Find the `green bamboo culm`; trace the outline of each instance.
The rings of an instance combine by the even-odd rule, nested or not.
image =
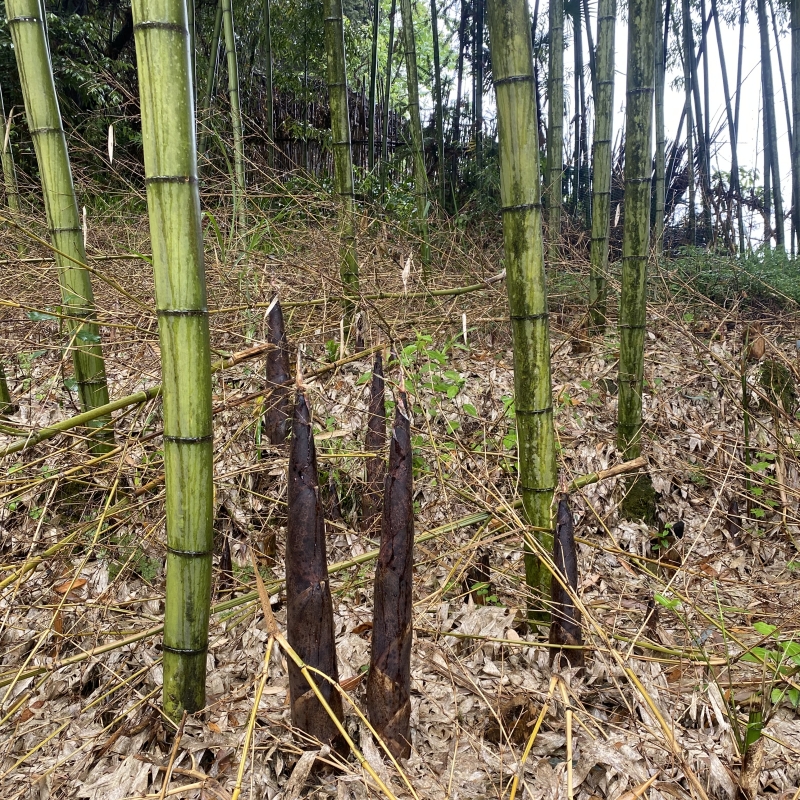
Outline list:
[[[549,11],[549,37],[550,43],[548,59],[548,124],[546,145],[547,149],[547,172],[545,184],[545,204],[547,211],[549,254],[550,261],[557,260],[561,225],[563,163],[563,140],[564,88],[563,84],[564,62],[563,34],[564,24],[564,0],[550,0]]]
[[[0,87],[0,166],[2,170],[6,203],[12,215],[18,214],[20,209],[19,200],[19,194],[13,157],[10,141],[10,133],[11,119],[6,119],[2,91]]]
[[[515,401],[522,497],[527,521],[537,529],[535,535],[546,552],[552,552],[552,507],[556,475],[550,365],[550,340],[544,259],[535,83],[533,76],[531,34],[526,0],[488,0],[487,14],[498,118],[501,200],[503,211],[503,232],[510,314],[513,337],[515,381]],[[526,543],[525,558],[526,581],[533,595],[531,607],[541,611],[550,594],[550,574]]]
[[[785,253],[784,232],[784,220],[777,140],[773,77],[771,62],[771,42],[766,15],[766,7],[765,0],[757,0],[756,6],[761,45],[761,56],[764,118],[765,122],[764,129],[765,150],[772,175],[772,198],[774,203],[775,219],[774,232],[777,252]]]
[[[380,30],[380,0],[372,0],[373,4],[372,13],[372,36],[369,72],[369,88],[367,118],[368,130],[368,146],[367,151],[369,172],[373,175],[375,167],[375,134],[376,112],[376,100],[378,73],[378,45]]]
[[[655,57],[655,130],[656,145],[654,178],[655,214],[653,236],[656,255],[662,255],[665,221],[665,172],[666,168],[665,149],[665,130],[664,107],[665,75],[664,18],[662,0],[656,0]]]
[[[349,320],[352,316],[359,285],[358,264],[356,254],[356,228],[351,139],[348,104],[342,0],[324,0],[324,15],[325,45],[327,61],[327,78],[331,119],[332,146],[334,166],[334,190],[339,203],[341,245],[340,254],[340,275],[343,288],[345,317]]]
[[[791,161],[792,167],[792,212],[796,236],[800,239],[800,0],[791,0],[791,69],[793,133]]]
[[[39,0],[6,0],[6,12],[18,68],[28,122],[40,171],[47,221],[55,254],[67,331],[81,407],[84,412],[106,404],[109,400],[99,329],[96,319],[93,293],[89,273],[85,268],[86,254],[66,142],[54,83],[44,20]],[[115,446],[111,416],[104,416],[88,424],[92,453],[106,452]]]
[[[434,71],[433,75],[434,81],[434,107],[436,131],[438,175],[438,196],[441,207],[445,208],[446,194],[446,180],[444,134],[444,113],[442,93],[442,76],[440,62],[440,50],[438,28],[437,0],[430,0]]]
[[[689,244],[693,247],[696,243],[695,171],[695,165],[693,139],[694,117],[692,109],[692,72],[690,60],[694,58],[691,28],[691,21],[689,0],[682,0],[682,19],[681,24],[683,48],[683,67],[684,79],[686,131],[686,150],[688,183],[687,192],[689,239]]]
[[[403,27],[403,40],[405,49],[406,71],[408,94],[408,107],[410,118],[411,147],[414,172],[414,190],[416,198],[416,215],[417,233],[421,241],[421,257],[423,268],[423,275],[427,280],[430,262],[430,250],[428,220],[427,175],[424,158],[424,146],[419,101],[419,89],[415,35],[413,23],[411,0],[400,0],[401,16]]]
[[[243,251],[243,240],[246,230],[245,185],[245,174],[243,129],[240,102],[239,77],[233,18],[232,0],[221,0],[224,39],[228,74],[228,87],[234,150],[233,202],[233,215],[237,225],[236,237],[239,243],[237,251],[241,257]]]
[[[136,0],[132,3],[142,118],[142,132],[163,379],[164,451],[166,491],[167,558],[163,658],[163,706],[173,720],[204,707],[213,542],[213,451],[209,333],[196,157],[192,78],[185,0]]]
[[[4,369],[2,362],[0,362],[0,417],[10,412],[13,408],[13,402],[10,393]]]
[[[391,7],[389,17],[389,33],[387,53],[387,61],[385,81],[383,117],[382,122],[382,136],[380,182],[380,195],[385,194],[389,170],[388,143],[392,73],[392,64],[394,53],[394,37],[396,10],[396,0],[391,0]]]
[[[596,97],[595,102],[596,116],[593,147],[592,218],[590,255],[589,314],[590,334],[603,335],[606,324],[607,285],[610,219],[614,75],[614,40],[616,13],[616,0],[598,0],[598,34],[596,60]]]
[[[268,143],[267,159],[269,168],[274,168],[274,109],[273,86],[273,64],[271,26],[271,0],[263,0],[264,28],[264,53],[266,90],[265,95],[265,108],[264,112],[267,127],[266,132]]]
[[[209,117],[218,63],[219,45],[222,27],[222,0],[218,1],[213,32],[210,47],[209,61],[204,92],[200,105],[200,115],[202,119],[202,125],[199,139],[198,152],[201,156],[206,154],[207,131],[210,121]]]
[[[626,459],[637,458],[641,453],[643,366],[643,352],[646,323],[646,294],[647,262],[649,253],[652,152],[652,123],[654,84],[655,44],[655,0],[629,0],[629,15],[626,102],[624,220],[622,276],[619,317],[620,358],[617,444]]]

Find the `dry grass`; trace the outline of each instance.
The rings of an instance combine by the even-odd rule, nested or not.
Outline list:
[[[800,780],[800,723],[787,695],[770,707],[772,689],[796,689],[796,661],[778,664],[756,646],[791,656],[798,629],[798,424],[758,389],[759,364],[750,363],[752,446],[760,466],[748,477],[743,463],[740,359],[744,321],[740,314],[691,299],[676,305],[661,274],[655,277],[646,352],[646,448],[663,522],[685,521],[685,535],[669,554],[652,546],[658,531],[618,519],[624,479],[609,480],[574,493],[588,668],[552,684],[547,643],[524,625],[521,550],[524,526],[516,511],[514,429],[508,406],[513,378],[503,281],[462,296],[425,297],[417,262],[405,297],[400,273],[415,244],[404,229],[364,217],[359,247],[363,295],[396,295],[364,301],[366,346],[393,343],[415,397],[417,533],[434,533],[416,548],[413,708],[414,754],[403,770],[418,798],[506,798],[518,773],[517,797],[617,798],[636,789],[650,797],[734,797],[741,760],[735,737],[753,703],[768,705],[761,790],[791,797]],[[248,552],[256,553],[281,627],[281,598],[286,452],[254,444],[264,397],[263,357],[215,375],[216,549],[227,539],[232,552],[234,591],[217,594],[211,630],[207,709],[186,722],[178,739],[160,711],[160,634],[163,599],[164,523],[159,401],[130,407],[116,417],[117,454],[91,462],[77,430],[5,460],[0,477],[0,643],[0,784],[4,798],[231,798],[241,773],[241,798],[379,797],[374,781],[351,759],[332,772],[315,775],[289,725],[285,657],[276,646],[265,664],[267,636]],[[273,189],[272,211],[253,218],[241,262],[224,246],[225,208],[210,207],[223,238],[207,220],[206,260],[213,347],[218,355],[244,350],[264,340],[264,311],[276,290],[284,303],[291,344],[303,349],[304,372],[312,372],[337,357],[341,314],[336,241],[329,211],[312,196],[287,197]],[[341,677],[356,705],[361,702],[359,673],[368,660],[373,546],[357,532],[367,394],[365,357],[310,382],[326,496],[335,484],[342,514],[328,524]],[[613,331],[584,354],[574,339],[581,326],[586,268],[582,246],[551,266],[554,399],[563,481],[618,463],[614,434],[616,339]],[[59,303],[53,263],[20,259],[15,247],[24,241],[27,259],[48,257],[46,247],[3,233],[2,356],[19,411],[3,425],[0,445],[77,412],[75,397],[63,385],[72,368],[60,345],[58,320],[42,316]],[[140,257],[92,261],[112,399],[158,384],[160,371],[150,265]],[[438,227],[430,288],[457,287],[486,280],[501,270],[500,238]],[[89,254],[106,256],[149,252],[145,215],[123,210],[89,216]],[[768,357],[783,361],[797,380],[796,318],[786,313],[762,322]],[[382,755],[354,713],[347,713],[347,728],[378,776],[396,797],[412,796],[397,771]],[[480,550],[491,557],[490,603],[478,606],[465,594],[464,579]],[[729,533],[730,500],[740,503],[743,530]],[[543,720],[523,769],[518,764],[544,704]],[[658,623],[644,620],[655,593]],[[41,222],[32,217],[24,225],[42,235]],[[400,378],[398,366],[386,374],[390,386]],[[469,346],[461,346],[465,313]]]

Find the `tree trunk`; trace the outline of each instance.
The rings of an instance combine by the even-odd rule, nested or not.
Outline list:
[[[356,251],[356,231],[351,139],[348,105],[342,0],[324,0],[325,40],[334,168],[334,191],[338,198],[341,236],[340,255],[340,274],[345,297],[344,304],[344,314],[349,323],[352,316],[359,281]]]
[[[444,140],[444,119],[440,65],[440,57],[438,27],[438,20],[436,0],[431,0],[431,20],[433,40],[434,74],[434,94],[437,152],[437,169],[439,185],[439,197],[440,205],[444,209],[445,203],[446,179]]]
[[[86,254],[64,130],[54,82],[40,0],[6,0],[6,11],[17,63],[27,118],[39,166],[47,220],[57,266],[65,319],[82,412],[108,404],[109,398],[90,276],[85,268]],[[111,416],[107,415],[89,423],[92,452],[105,453],[113,447],[114,440]]]
[[[559,247],[561,222],[563,158],[563,127],[564,105],[563,75],[564,71],[563,56],[564,51],[563,43],[564,8],[562,0],[550,0],[549,17],[550,43],[548,61],[548,92],[547,175],[545,186],[545,205],[547,212],[549,248],[549,257],[551,261],[557,260]]]
[[[424,275],[427,280],[430,261],[430,249],[427,216],[428,209],[427,190],[427,175],[425,166],[423,134],[420,113],[417,59],[411,0],[400,0],[402,18],[408,92],[408,107],[410,119],[411,146],[414,169],[414,191],[416,198],[416,227],[420,242],[420,249]]]
[[[641,441],[644,337],[646,325],[646,279],[649,250],[652,150],[652,120],[655,53],[655,0],[631,0],[629,6],[628,51],[626,94],[625,170],[625,211],[623,241],[622,280],[619,317],[620,346],[618,420],[618,446],[627,461],[641,455]],[[692,51],[688,49],[686,59],[691,58]],[[688,23],[688,14],[683,21]]]
[[[240,99],[238,66],[235,42],[233,19],[232,0],[221,0],[222,8],[223,25],[228,75],[228,85],[234,149],[233,211],[238,229],[236,233],[239,244],[237,250],[240,256],[244,253],[244,238],[246,231],[245,187],[244,143]]]
[[[590,330],[593,335],[603,335],[606,323],[607,281],[610,217],[612,154],[613,105],[615,65],[615,50],[614,45],[616,10],[616,0],[598,0],[598,43],[596,57],[597,81],[595,104],[595,124],[593,148],[593,164],[592,225],[590,256],[591,266],[589,300]]]
[[[761,59],[764,99],[763,97],[765,122],[764,130],[765,140],[765,151],[769,150],[769,157],[772,180],[772,194],[775,210],[775,229],[776,249],[780,252],[784,252],[784,221],[777,141],[773,80],[771,62],[769,30],[766,15],[765,0],[757,0],[757,11],[761,45]]]
[[[204,707],[213,542],[213,445],[209,335],[195,141],[192,79],[185,3],[181,0],[133,0],[133,11],[141,106],[143,144],[163,380],[164,451],[167,499],[166,516],[167,540],[166,592],[163,655],[163,705],[170,719],[179,720],[184,710],[190,713]]]
[[[505,258],[514,354],[516,419],[517,423],[520,479],[525,514],[538,542],[549,554],[553,545],[552,502],[556,479],[550,364],[550,342],[543,245],[536,105],[529,18],[525,0],[488,0],[488,19],[498,118],[501,196]],[[527,541],[524,546],[526,581],[533,594],[532,605],[542,610],[549,596],[550,575]]]

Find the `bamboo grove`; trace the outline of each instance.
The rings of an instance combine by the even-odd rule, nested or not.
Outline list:
[[[334,202],[338,256],[341,357],[358,353],[369,304],[359,285],[370,256],[359,252],[359,215],[364,208],[383,221],[399,215],[411,247],[400,259],[404,285],[416,257],[423,287],[437,274],[436,229],[475,221],[501,239],[513,357],[519,503],[527,530],[521,542],[531,626],[553,623],[553,643],[580,647],[580,614],[571,603],[577,583],[573,523],[560,479],[552,391],[548,272],[560,269],[575,242],[587,241],[588,272],[584,316],[573,332],[589,349],[617,337],[617,448],[620,460],[642,464],[648,272],[668,252],[697,247],[735,257],[775,251],[794,269],[800,234],[800,1],[778,9],[772,0],[721,6],[718,0],[629,0],[626,6],[626,51],[615,51],[622,3],[551,0],[546,9],[520,0],[462,0],[457,4],[403,0],[358,9],[339,0],[188,5],[184,0],[133,0],[126,20],[108,23],[107,64],[133,58],[139,131],[131,121],[122,154],[140,162],[147,203],[161,362],[166,518],[166,592],[163,635],[163,709],[172,720],[204,707],[214,541],[212,374],[199,170],[219,169],[230,183],[233,262],[243,283],[256,267],[248,262],[250,226],[279,212],[259,206],[248,166],[261,156],[274,181],[316,180]],[[90,454],[106,454],[116,445],[101,340],[58,83],[43,2],[5,0],[6,26],[15,64],[0,63],[4,224],[15,226],[23,200],[16,173],[36,176],[59,280],[65,351],[71,358]],[[259,448],[276,447],[288,464],[285,558],[290,695],[292,724],[339,752],[345,749],[326,534],[313,429],[313,393],[303,382],[302,350],[293,371],[289,334],[279,301],[266,309],[265,386],[271,402],[259,422]],[[414,575],[413,412],[399,360],[390,353],[403,337],[385,329],[372,357],[361,534],[379,539],[366,700],[369,719],[395,759],[411,754],[411,661]],[[760,54],[760,172],[738,147],[743,120],[743,43],[749,13],[757,29]],[[723,87],[726,148],[713,128],[709,67],[715,47]],[[625,513],[647,519],[648,474],[631,479]],[[780,19],[791,30],[791,69],[772,70]],[[734,79],[725,62],[725,40],[735,30],[740,42]],[[666,119],[670,79],[679,83],[680,120]],[[615,75],[625,67],[624,116],[616,112]],[[0,363],[0,414],[14,407]],[[790,186],[785,186],[782,134],[789,139]],[[386,400],[390,394],[396,414],[387,437]],[[44,437],[2,451],[5,457],[43,442]],[[783,95],[786,119],[780,123],[775,99]]]

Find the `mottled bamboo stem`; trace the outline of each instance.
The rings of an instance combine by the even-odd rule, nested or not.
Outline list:
[[[143,145],[163,380],[164,455],[166,492],[167,563],[163,655],[163,710],[173,719],[180,719],[184,711],[195,712],[204,706],[213,541],[213,448],[210,347],[197,170],[193,87],[187,14],[185,0],[133,0],[132,7],[141,103]]]

